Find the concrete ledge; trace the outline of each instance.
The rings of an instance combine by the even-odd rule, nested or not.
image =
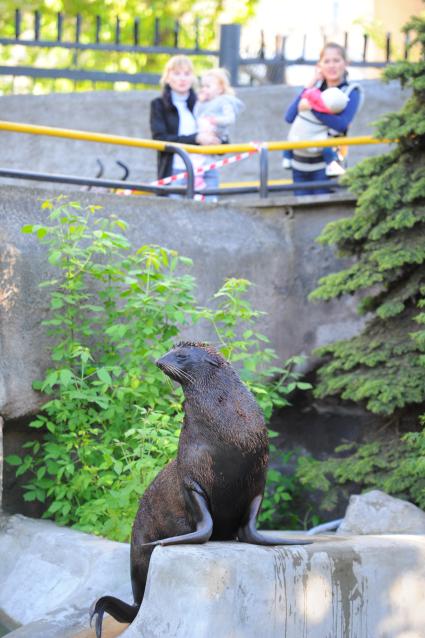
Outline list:
[[[123,638],[208,638],[213,637],[228,638],[423,638],[425,634],[425,536],[401,535],[342,537],[319,537],[312,546],[263,547],[229,543],[209,543],[205,546],[155,549],[151,564],[146,595],[138,616],[131,626],[122,634]]]
[[[23,626],[9,634],[12,638],[66,638],[87,627],[89,605],[100,595],[107,593],[131,600],[131,589],[129,571],[129,548],[127,544],[113,542],[71,529],[60,527],[49,521],[33,520],[20,515],[10,516],[2,515],[0,521],[0,610],[15,623]]]
[[[282,638],[424,638],[425,616],[425,535],[339,536],[328,535],[315,538],[312,546],[261,547],[235,543],[209,543],[205,545],[158,548],[153,552],[145,598],[136,619],[129,628],[106,618],[104,638],[121,635],[127,638]],[[130,602],[132,598],[130,590],[128,545],[111,542],[46,522],[15,516],[0,518],[0,610],[24,625],[10,634],[10,638],[91,638],[95,634],[88,627],[88,607],[95,598],[105,593],[114,594]]]

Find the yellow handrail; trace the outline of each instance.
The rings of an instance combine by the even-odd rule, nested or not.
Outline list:
[[[148,140],[108,134],[44,126],[12,122],[0,121],[0,130],[21,133],[79,140],[94,142],[98,142],[107,144],[150,148],[156,150],[164,150],[166,143],[162,141]]]
[[[300,141],[296,142],[292,141],[268,142],[266,144],[266,148],[271,151],[284,150],[290,150],[316,147],[320,148],[338,146],[348,146],[391,143],[396,140],[374,138],[373,136],[341,137],[337,137],[329,138],[324,140],[306,141]]]
[[[226,144],[205,146],[171,143],[148,139],[132,138],[124,136],[37,125],[12,122],[0,121],[0,129],[5,131],[70,139],[141,148],[149,148],[154,150],[163,151],[167,147],[173,146],[181,148],[190,153],[208,155],[247,152],[257,150],[260,146],[270,151],[287,150],[316,147],[331,147],[337,144],[346,146],[391,143],[395,140],[383,139],[378,139],[371,136],[347,137],[330,138],[325,140],[291,142],[285,141],[254,142],[241,144]]]

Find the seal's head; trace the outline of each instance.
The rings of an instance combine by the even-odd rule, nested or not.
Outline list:
[[[194,384],[210,377],[213,370],[228,365],[224,358],[210,345],[202,342],[181,342],[176,345],[165,355],[156,361],[156,365],[168,376],[182,385]]]

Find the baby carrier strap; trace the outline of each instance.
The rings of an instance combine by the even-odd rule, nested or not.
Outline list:
[[[344,93],[349,97],[353,90],[357,89],[359,92],[359,105],[357,110],[357,114],[359,112],[363,105],[364,101],[364,91],[362,87],[359,83],[349,83],[339,87],[342,92]]]

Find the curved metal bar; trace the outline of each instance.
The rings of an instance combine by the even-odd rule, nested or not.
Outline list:
[[[128,166],[123,162],[119,160],[116,160],[116,164],[122,168],[124,172],[122,178],[120,178],[124,181],[126,181],[128,177],[130,172]]]
[[[183,149],[179,147],[171,145],[166,145],[164,151],[178,154],[182,159],[185,165],[187,176],[186,198],[193,199],[194,195],[194,175],[193,166],[189,154]]]
[[[104,170],[104,166],[102,161],[98,158],[97,157],[96,162],[98,166],[98,170],[95,176],[95,178],[100,178],[103,176]]]
[[[261,146],[259,160],[260,158],[260,185],[259,194],[260,198],[268,198],[268,150],[265,146]]]

